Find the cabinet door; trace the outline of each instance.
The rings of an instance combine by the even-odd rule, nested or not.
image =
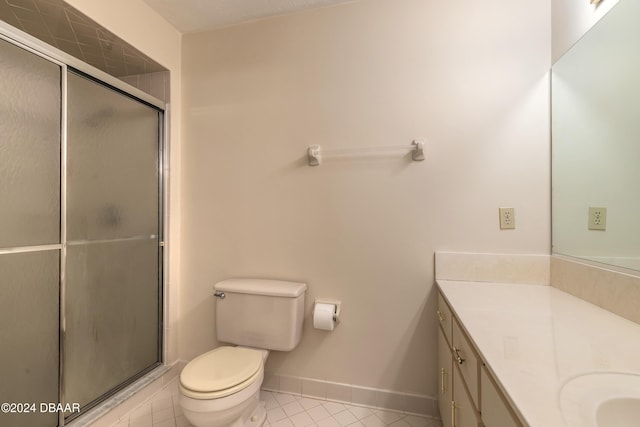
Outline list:
[[[464,388],[462,375],[456,366],[453,370],[453,395],[454,407],[451,416],[453,419],[451,425],[453,427],[478,427],[479,425],[478,418],[472,402],[468,394]],[[448,425],[443,422],[443,427]]]
[[[442,329],[438,327],[438,362],[439,390],[438,397],[440,414],[442,421],[444,427],[448,427],[452,426],[451,420],[451,408],[453,397],[452,393],[453,389],[452,364],[452,358],[451,351],[446,340]]]
[[[481,409],[483,421],[486,427],[521,427],[522,425],[516,418],[502,396],[501,392],[497,389],[484,365],[481,370],[481,385],[482,407]]]

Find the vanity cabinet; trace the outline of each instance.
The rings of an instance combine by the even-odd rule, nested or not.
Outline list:
[[[493,378],[484,365],[481,369],[480,383],[481,387],[482,403],[481,408],[482,418],[486,427],[511,427],[522,426],[513,413],[512,409],[506,401],[505,397],[498,390]]]
[[[453,361],[450,349],[442,328],[439,328],[438,335],[438,361],[439,383],[439,391],[438,398],[440,414],[444,426],[448,427],[452,425],[452,416],[451,418],[453,397],[452,393],[453,389]]]
[[[437,314],[439,323],[438,336],[439,406],[443,427],[523,427],[497,386],[495,381],[470,340],[443,297],[439,293]]]

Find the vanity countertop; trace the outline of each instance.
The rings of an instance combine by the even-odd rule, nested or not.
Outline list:
[[[564,384],[570,380],[585,374],[607,372],[622,372],[640,375],[640,325],[625,319],[550,286],[500,283],[437,280],[440,290],[491,371],[497,379],[505,394],[526,422],[532,427],[566,427],[565,418],[560,408],[560,393]]]

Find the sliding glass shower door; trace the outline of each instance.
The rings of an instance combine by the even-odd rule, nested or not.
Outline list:
[[[163,219],[162,204],[162,110],[33,51],[14,44],[0,37],[0,403],[15,403],[0,410],[0,426],[54,427],[78,416],[161,363],[162,347]],[[76,411],[60,413],[56,410],[68,404]]]
[[[67,166],[66,281],[65,303],[66,327],[64,346],[64,400],[84,407],[119,385],[160,362],[160,280],[161,250],[159,237],[161,233],[159,185],[159,111],[76,73],[69,72],[67,80],[68,94]]]
[[[60,203],[61,67],[0,39],[0,403],[58,402],[59,393],[59,290],[60,240]],[[56,426],[58,414],[35,411],[26,415],[14,407],[0,412],[0,426]]]

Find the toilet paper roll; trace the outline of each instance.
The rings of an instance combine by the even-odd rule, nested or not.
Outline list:
[[[324,330],[333,331],[335,326],[334,313],[335,315],[336,307],[334,304],[320,303],[316,303],[314,308],[313,323],[314,328]]]

